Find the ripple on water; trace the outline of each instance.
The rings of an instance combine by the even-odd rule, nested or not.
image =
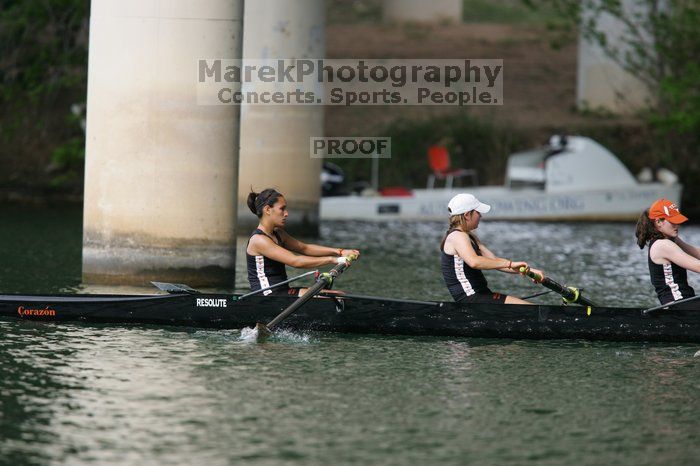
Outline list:
[[[691,345],[618,344],[574,341],[549,342],[279,333],[262,345],[241,343],[240,332],[79,326],[35,326],[31,332],[21,332],[24,322],[1,326],[8,336],[2,341],[0,393],[4,415],[2,447],[17,452],[32,444],[30,457],[45,462],[108,464],[138,463],[221,464],[255,458],[265,462],[282,463],[297,454],[304,463],[351,462],[459,462],[468,457],[480,465],[530,461],[600,464],[615,460],[622,450],[631,462],[645,463],[644,452],[652,448],[669,462],[682,463],[698,450],[696,443],[687,433],[700,427],[696,414],[686,407],[698,405],[697,387],[700,381]],[[47,358],[51,351],[60,352],[62,358]],[[557,447],[551,449],[551,438],[557,438]]]
[[[39,464],[234,464],[255,461],[262,464],[304,463],[423,464],[695,464],[700,453],[696,434],[700,429],[696,406],[700,406],[700,353],[696,345],[621,344],[574,341],[531,342],[526,341],[397,337],[280,332],[261,345],[241,340],[242,332],[129,326],[53,325],[0,321],[0,462]],[[541,224],[486,221],[479,229],[480,237],[497,253],[529,260],[563,282],[586,287],[587,293],[612,304],[653,304],[644,255],[633,243],[631,224]],[[321,242],[361,248],[364,257],[343,276],[339,286],[356,293],[412,298],[449,299],[440,275],[436,249],[446,226],[442,223],[337,223],[323,225]],[[70,261],[70,253],[37,276],[28,275],[45,257],[38,253],[36,258],[2,258],[14,275],[1,283],[12,291],[47,291],[29,288],[34,282],[53,290],[71,284],[45,281]],[[521,295],[537,290],[527,280],[504,274],[488,273],[492,287]],[[700,244],[700,228],[683,229],[693,244]],[[79,278],[80,240],[78,227],[74,270]],[[245,274],[238,273],[238,285],[245,286]],[[244,270],[244,254],[240,253],[238,268]],[[541,302],[558,302],[550,295]]]

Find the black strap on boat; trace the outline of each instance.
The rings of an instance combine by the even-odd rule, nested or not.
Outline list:
[[[641,311],[643,315],[647,315],[653,312],[664,309],[664,310],[677,305],[694,301],[700,299],[700,295],[695,296],[679,300],[649,308]]]

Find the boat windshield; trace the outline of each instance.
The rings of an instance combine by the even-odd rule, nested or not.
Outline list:
[[[544,189],[545,185],[545,162],[548,152],[545,148],[512,154],[508,159],[506,175],[506,186],[510,188],[533,188]]]

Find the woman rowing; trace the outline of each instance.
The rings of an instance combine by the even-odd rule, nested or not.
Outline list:
[[[359,251],[353,249],[333,248],[312,244],[307,244],[292,237],[284,229],[288,213],[286,200],[283,195],[274,189],[268,188],[259,193],[251,192],[247,200],[248,207],[259,219],[259,224],[252,234],[247,244],[246,253],[248,277],[252,292],[269,287],[287,280],[286,265],[297,268],[313,268],[331,264],[338,264],[346,262],[348,256],[359,256]],[[305,289],[291,288],[287,285],[282,285],[271,290],[263,291],[264,295],[276,294],[297,295]]]
[[[684,242],[679,236],[679,225],[687,221],[687,217],[681,214],[676,205],[667,199],[658,199],[649,209],[644,211],[638,220],[635,233],[638,246],[642,249],[648,245],[648,264],[651,280],[661,304],[666,304],[683,299],[695,296],[693,288],[687,283],[687,270],[700,273],[700,249]]]
[[[521,267],[528,268],[528,263],[521,261],[515,261],[498,257],[481,242],[473,232],[479,225],[481,215],[490,211],[491,206],[480,202],[474,195],[462,193],[455,196],[449,201],[450,223],[449,228],[441,244],[441,266],[444,279],[450,293],[458,303],[532,304],[519,298],[492,292],[489,288],[482,270],[497,270],[508,273],[518,273]],[[544,278],[544,272],[532,268],[531,270]]]

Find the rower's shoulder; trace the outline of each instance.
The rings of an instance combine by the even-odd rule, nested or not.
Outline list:
[[[458,230],[453,230],[447,234],[445,240],[445,244],[456,244],[468,241],[468,235],[464,231]]]
[[[461,230],[457,229],[456,229],[449,232],[448,231],[447,238],[458,236],[467,237],[468,237],[467,233]]]
[[[658,239],[653,242],[649,247],[650,251],[671,248],[677,248],[678,246],[675,241],[665,238],[661,238],[663,239]]]
[[[250,255],[252,249],[254,251],[261,247],[265,247],[271,243],[276,244],[271,237],[266,234],[262,231],[258,231],[256,230],[251,236],[249,240],[247,249]]]
[[[659,239],[655,241],[650,245],[649,250],[649,255],[653,262],[658,263],[658,264],[663,263],[668,260],[668,256],[675,254],[676,251],[682,250],[673,240],[664,238],[665,239]]]

